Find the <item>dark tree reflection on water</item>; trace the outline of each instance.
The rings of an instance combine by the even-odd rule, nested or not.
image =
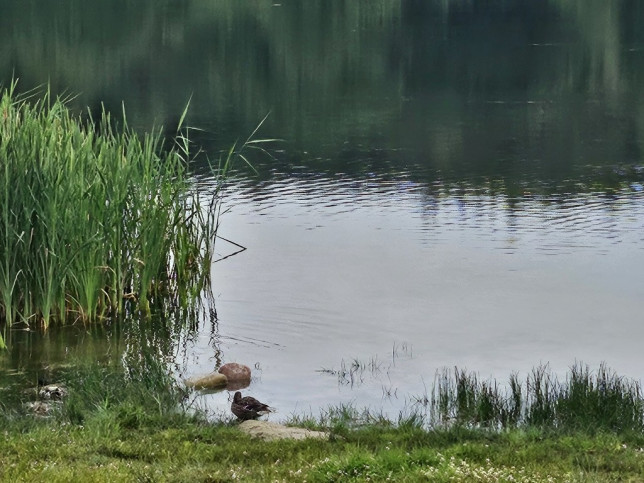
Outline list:
[[[192,95],[190,123],[206,130],[199,140],[210,153],[227,148],[230,142],[247,133],[270,111],[264,134],[286,140],[287,156],[277,161],[256,160],[265,177],[275,168],[290,171],[294,164],[318,171],[363,174],[376,170],[410,170],[412,178],[428,182],[441,176],[477,182],[478,177],[560,182],[576,175],[581,167],[640,163],[644,113],[639,93],[644,71],[642,56],[642,9],[632,2],[560,1],[539,2],[499,1],[488,2],[358,1],[285,2],[279,7],[244,2],[116,3],[87,6],[68,0],[49,6],[33,1],[2,0],[0,76],[6,83],[15,73],[24,89],[50,82],[54,92],[78,93],[76,106],[104,104],[117,114],[124,100],[131,122],[144,129],[155,123],[171,127]]]

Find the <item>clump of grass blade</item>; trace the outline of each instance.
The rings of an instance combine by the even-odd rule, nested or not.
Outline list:
[[[556,406],[557,417],[562,425],[575,428],[595,430],[599,427],[615,431],[644,429],[644,404],[640,384],[636,381],[629,380],[616,374],[602,363],[594,375],[588,366],[576,364],[572,366],[565,385],[557,397]]]
[[[96,321],[113,314],[123,314],[127,305],[145,316],[169,306],[190,305],[209,285],[209,272],[219,212],[217,193],[208,193],[208,200],[192,186],[187,169],[191,157],[186,130],[180,131],[176,139],[170,142],[162,137],[160,129],[140,136],[128,127],[124,115],[122,128],[117,129],[109,113],[103,111],[100,119],[84,118],[71,112],[62,99],[52,99],[50,93],[18,95],[15,81],[0,90],[0,269],[0,321],[6,328],[19,321],[46,327],[53,320]],[[228,164],[238,151],[232,151],[224,162]]]
[[[588,367],[576,362],[570,369],[565,381],[561,381],[544,365],[534,368],[522,384],[514,373],[507,386],[501,386],[494,380],[480,381],[477,375],[457,368],[452,371],[444,370],[437,375],[429,404],[432,424],[438,427],[453,427],[507,429],[519,427],[527,428],[531,427],[548,430],[593,432],[602,431],[641,431],[644,427],[644,400],[639,383],[617,375],[602,363],[595,373]]]

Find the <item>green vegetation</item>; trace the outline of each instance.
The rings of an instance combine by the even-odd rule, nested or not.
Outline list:
[[[17,95],[14,82],[0,92],[0,321],[7,326],[17,323],[47,326],[52,319],[93,321],[138,310],[145,315],[168,306],[186,306],[194,302],[208,284],[218,210],[216,192],[205,203],[200,194],[191,188],[187,167],[190,160],[189,142],[183,130],[170,146],[158,132],[140,137],[128,128],[125,120],[122,129],[116,129],[109,115],[104,111],[100,120],[84,120],[70,111],[61,99],[52,99],[48,92],[38,98]]]
[[[110,364],[78,367],[59,374],[70,394],[46,417],[32,415],[27,405],[0,411],[0,481],[318,481],[534,481],[639,481],[644,471],[644,434],[640,429],[617,428],[609,418],[586,425],[563,418],[557,425],[527,423],[510,429],[467,425],[464,421],[428,428],[422,417],[406,416],[395,423],[348,407],[330,409],[319,418],[293,419],[290,423],[330,431],[330,441],[315,440],[262,442],[243,435],[231,420],[208,421],[202,413],[191,409],[194,394],[179,386],[154,357],[142,357],[134,367]],[[596,406],[602,383],[614,384],[608,393],[628,391],[628,386],[614,386],[626,382],[603,368],[593,375],[576,367],[555,394],[576,394],[574,400],[579,413]],[[482,385],[459,372],[456,380],[469,385],[480,398]],[[532,381],[546,373],[540,369],[530,377]],[[587,420],[604,416],[591,410]],[[641,408],[641,397],[635,402]]]
[[[640,432],[644,431],[644,399],[639,382],[621,377],[602,364],[595,374],[588,367],[576,362],[571,368],[565,382],[561,382],[544,366],[536,367],[528,376],[525,383],[521,383],[516,375],[511,376],[507,387],[500,387],[496,381],[480,381],[476,374],[457,369],[443,371],[437,379],[431,398],[418,398],[418,402],[431,406],[432,420],[437,424],[445,426],[483,427],[502,429],[522,427],[533,427],[554,430],[560,429],[593,432],[599,431]]]

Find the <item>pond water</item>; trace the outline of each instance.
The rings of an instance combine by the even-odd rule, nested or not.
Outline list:
[[[130,124],[142,129],[162,123],[170,134],[190,98],[189,123],[202,129],[193,136],[212,160],[237,139],[245,139],[269,112],[256,137],[281,140],[265,144],[266,152],[246,151],[256,170],[240,168],[225,186],[218,255],[223,258],[244,246],[247,250],[213,264],[214,305],[196,329],[164,331],[164,351],[181,378],[207,373],[223,361],[240,361],[256,369],[249,392],[279,409],[278,420],[294,414],[314,414],[340,402],[374,409],[394,418],[430,389],[437,369],[456,366],[504,381],[515,370],[522,375],[543,362],[559,375],[577,360],[596,368],[602,360],[621,374],[639,379],[644,376],[641,341],[644,336],[644,39],[644,7],[633,1],[552,0],[543,2],[387,0],[225,1],[114,1],[104,4],[0,0],[0,79],[19,77],[22,90],[49,82],[54,92],[78,93],[71,105],[97,112],[102,104],[117,113],[124,102]],[[3,377],[76,357],[118,357],[132,342],[118,327],[91,329],[74,327],[45,334],[15,333],[11,348],[0,356]],[[202,404],[213,411],[227,411],[228,392],[200,395]],[[206,188],[214,182],[203,168],[194,177]]]

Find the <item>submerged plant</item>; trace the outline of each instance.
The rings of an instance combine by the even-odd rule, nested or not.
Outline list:
[[[177,138],[171,143],[161,136],[160,130],[140,136],[129,128],[123,114],[123,127],[118,130],[105,110],[98,121],[73,114],[62,99],[53,99],[49,92],[36,96],[16,95],[16,81],[0,91],[0,291],[0,322],[5,328],[17,322],[47,327],[52,319],[91,321],[136,310],[146,316],[155,310],[192,304],[210,283],[210,269],[219,213],[219,192],[209,192],[207,198],[192,186],[187,168],[191,158],[187,129],[181,130],[185,115],[180,119]],[[241,152],[230,150],[219,167],[219,176],[227,170],[231,160]]]

